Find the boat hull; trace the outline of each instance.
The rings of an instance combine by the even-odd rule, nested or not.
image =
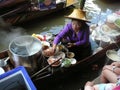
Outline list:
[[[26,22],[32,20],[36,18],[43,17],[49,14],[62,10],[71,6],[78,2],[78,1],[71,0],[73,1],[75,1],[69,4],[66,4],[65,0],[64,2],[60,2],[56,4],[56,8],[48,10],[44,10],[42,11],[38,9],[34,9],[33,7],[35,7],[30,3],[32,2],[26,2],[26,0],[20,0],[22,4],[21,4],[17,6],[12,4],[8,4],[5,6],[7,7],[1,5],[0,8],[1,14],[0,12],[0,17],[2,17],[6,23],[8,23],[12,24],[12,25]],[[4,7],[6,8],[4,10],[3,6]],[[18,3],[17,1],[16,3]],[[22,2],[23,1],[25,2]]]
[[[57,68],[50,67],[44,71],[42,72],[44,73],[40,73],[38,77],[31,78],[38,88],[39,88],[39,84],[37,83],[46,83],[46,82],[48,83],[55,82],[55,80],[60,80],[62,77],[62,79],[69,76],[73,74],[74,75],[79,72],[83,72],[82,71],[87,69],[91,67],[92,68],[91,66],[94,64],[96,64],[100,67],[99,68],[104,66],[106,63],[107,62],[106,57],[106,51],[112,49],[118,49],[118,46],[120,46],[120,40],[118,41],[116,42],[118,43],[113,43],[107,46],[98,52],[97,53],[85,58],[85,59],[79,61],[75,64],[70,66],[70,67],[65,68],[61,67],[55,67]],[[8,51],[8,50],[1,52],[0,55],[0,59],[4,58],[9,56]],[[45,67],[44,65],[43,69]]]

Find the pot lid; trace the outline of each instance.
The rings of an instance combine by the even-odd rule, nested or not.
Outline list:
[[[28,56],[33,55],[41,50],[42,48],[41,42],[37,39],[31,36],[27,35],[23,36],[17,37],[10,43],[9,48],[9,49],[12,53],[22,56]]]

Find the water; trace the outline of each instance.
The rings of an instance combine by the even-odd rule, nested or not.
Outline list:
[[[38,33],[46,34],[46,32],[51,32],[56,34],[57,33],[64,27],[64,23],[65,25],[69,20],[64,18],[64,16],[69,14],[72,10],[70,11],[65,11],[65,12],[63,11],[59,13],[57,13],[54,15],[49,15],[45,17],[42,19],[32,20],[32,22],[28,22],[27,25],[23,25],[22,27],[20,26],[16,28],[17,27],[12,27],[12,29],[10,31],[2,29],[0,29],[1,30],[0,33],[0,51],[7,49],[8,49],[9,43],[12,42],[10,41],[16,37],[23,35],[29,34],[31,35],[32,33],[36,33],[40,34]],[[105,19],[107,15],[119,9],[119,3],[111,2],[113,3],[109,2],[104,2],[109,0],[86,0],[85,6],[84,10],[87,12],[87,16],[92,23],[90,24],[102,24]],[[79,6],[75,6],[78,7],[79,9]]]
[[[31,20],[33,21],[31,22],[29,22],[25,25],[19,26],[19,28],[13,27],[10,31],[6,31],[3,29],[1,29],[0,36],[0,51],[5,50],[3,49],[8,49],[9,44],[13,38],[23,35],[28,35],[26,34],[32,35],[33,33],[37,33],[46,34],[47,32],[51,32],[55,34],[59,32],[64,26],[68,21],[69,23],[69,19],[64,18],[64,16],[69,14],[72,10],[70,8],[70,11],[67,10],[59,12],[54,15],[50,15],[46,16],[42,19]],[[87,16],[91,22],[91,24],[104,24],[102,23],[106,20],[106,16],[110,14],[116,10],[119,10],[120,2],[115,0],[113,4],[113,1],[112,3],[107,0],[86,0],[87,2],[86,1],[84,9],[87,13]],[[70,78],[62,80],[61,82],[58,82],[54,85],[45,85],[41,86],[42,89],[40,90],[48,90],[48,87],[51,90],[80,90],[80,89],[84,84],[86,81],[91,80],[96,77],[99,73],[95,71],[89,70],[85,71],[81,74],[80,72]],[[107,1],[109,2],[105,2],[106,1]]]

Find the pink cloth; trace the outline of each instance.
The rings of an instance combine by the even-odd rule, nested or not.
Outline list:
[[[120,86],[118,86],[113,89],[114,90],[120,90]]]

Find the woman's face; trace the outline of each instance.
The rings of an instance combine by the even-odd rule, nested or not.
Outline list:
[[[47,7],[48,6],[50,5],[52,1],[50,0],[45,0],[44,3]]]
[[[72,20],[72,26],[73,30],[77,32],[78,31],[80,30],[81,26],[81,22],[77,20]]]

